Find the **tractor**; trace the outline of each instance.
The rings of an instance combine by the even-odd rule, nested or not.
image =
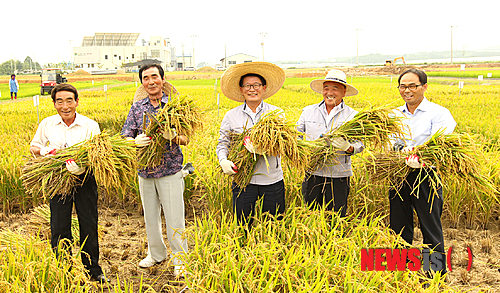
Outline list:
[[[62,72],[60,68],[43,68],[41,75],[40,94],[43,95],[46,93],[51,95],[51,90],[58,84],[64,83],[68,82],[66,77],[62,77]]]

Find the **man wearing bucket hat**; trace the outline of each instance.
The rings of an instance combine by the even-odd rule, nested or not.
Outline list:
[[[265,62],[250,62],[234,65],[226,70],[221,78],[221,89],[224,95],[230,99],[242,103],[241,105],[228,111],[222,120],[219,139],[216,151],[220,164],[224,173],[230,175],[236,174],[238,168],[228,158],[230,143],[229,134],[234,133],[241,133],[246,129],[253,127],[264,113],[275,110],[279,108],[262,101],[276,93],[283,86],[285,79],[285,73],[281,68],[273,64]],[[262,198],[262,212],[267,212],[272,215],[283,214],[285,210],[285,191],[280,157],[267,156],[268,168],[266,164],[266,159],[259,155],[250,183],[241,190],[234,181],[232,186],[233,200],[233,208],[240,224],[246,222],[250,226],[252,222],[251,218],[257,200]],[[258,155],[259,151],[253,148],[251,142],[247,141],[245,145],[247,150]]]
[[[336,160],[322,165],[312,174],[306,174],[303,184],[303,195],[306,204],[313,208],[318,208],[325,204],[325,209],[340,212],[341,217],[346,215],[347,201],[352,173],[350,156],[360,152],[365,148],[360,141],[348,141],[338,136],[327,141],[328,144],[339,150]],[[305,140],[315,140],[337,128],[347,121],[351,120],[357,112],[345,104],[343,98],[347,96],[353,96],[358,94],[357,89],[347,83],[345,73],[339,70],[332,69],[324,79],[313,80],[310,84],[312,90],[323,95],[323,100],[319,103],[305,107],[297,123],[297,129],[305,134]]]
[[[177,256],[188,251],[187,241],[182,235],[185,228],[184,199],[183,200],[184,184],[182,169],[183,155],[179,145],[187,145],[189,141],[188,137],[177,135],[174,129],[165,129],[162,135],[172,143],[166,142],[165,151],[159,166],[151,168],[149,167],[139,170],[139,189],[144,212],[144,217],[148,242],[148,256],[139,262],[139,266],[143,268],[150,267],[161,262],[167,258],[167,248],[163,240],[161,220],[161,209],[163,208],[167,231],[167,236],[170,246],[174,268],[174,273],[177,277],[185,271],[182,262]],[[164,72],[161,66],[156,64],[149,64],[143,66],[139,71],[139,75],[142,85],[138,89],[121,133],[126,137],[134,139],[137,146],[147,146],[151,141],[151,137],[145,136],[143,126],[149,121],[143,121],[145,112],[155,114],[167,104],[172,94],[177,93],[176,89],[164,79]]]

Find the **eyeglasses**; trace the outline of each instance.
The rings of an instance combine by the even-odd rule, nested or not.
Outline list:
[[[72,99],[64,100],[59,99],[55,101],[55,104],[59,106],[64,105],[62,104],[67,104],[69,106],[73,105],[75,102],[76,101]]]
[[[419,85],[413,84],[411,84],[407,86],[405,85],[399,85],[398,87],[400,91],[405,91],[407,88],[411,90],[411,91],[415,91],[416,90],[418,86],[422,86],[424,84],[417,84]]]
[[[263,84],[257,83],[256,83],[252,85],[250,84],[246,84],[242,86],[244,89],[248,91],[249,90],[253,87],[254,88],[252,89],[259,90],[262,85]]]

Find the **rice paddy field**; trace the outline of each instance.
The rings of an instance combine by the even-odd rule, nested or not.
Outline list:
[[[192,75],[167,75],[167,79],[184,95],[189,95],[202,110],[203,128],[194,134],[189,145],[182,147],[185,161],[193,163],[196,173],[187,177],[185,197],[189,251],[186,257],[187,272],[185,278],[176,279],[168,261],[149,269],[140,269],[137,264],[146,254],[147,243],[137,184],[124,191],[107,191],[101,188],[99,205],[100,263],[112,283],[100,287],[85,280],[78,256],[78,242],[73,250],[75,256],[57,260],[50,250],[47,199],[26,193],[20,179],[22,166],[26,163],[30,142],[37,128],[37,112],[30,99],[0,104],[0,204],[0,292],[180,292],[306,292],[498,292],[500,288],[500,203],[490,194],[484,194],[467,182],[450,179],[444,190],[445,204],[442,218],[445,231],[445,248],[453,247],[452,269],[445,280],[438,275],[428,278],[423,272],[401,271],[362,271],[360,267],[360,251],[364,248],[392,248],[401,244],[400,238],[388,229],[388,189],[377,182],[371,182],[365,163],[370,150],[353,158],[353,175],[346,220],[324,211],[309,211],[302,202],[301,190],[302,174],[290,166],[284,166],[287,206],[286,214],[281,221],[270,221],[257,214],[252,231],[246,232],[237,227],[231,208],[231,178],[221,172],[215,152],[220,123],[225,113],[239,104],[222,96],[217,78],[221,73],[197,73]],[[500,189],[500,104],[496,102],[500,95],[500,83],[494,79],[481,83],[465,79],[465,87],[459,90],[457,78],[439,78],[430,76],[426,98],[449,109],[457,122],[456,132],[473,134],[485,156],[480,169]],[[97,121],[102,129],[114,134],[120,131],[132,102],[135,89],[134,78],[131,74],[127,82],[123,80],[105,93],[97,88],[81,87],[78,112]],[[283,109],[288,121],[297,121],[304,106],[322,101],[322,97],[308,87],[312,79],[325,76],[325,69],[307,72],[287,71],[288,77],[282,89],[266,101]],[[395,108],[403,103],[397,89],[397,76],[352,76],[347,79],[360,91],[357,96],[345,98],[346,103],[357,110],[379,107]],[[40,119],[56,114],[50,98],[46,96],[40,99]],[[467,272],[467,246],[472,249],[474,256],[473,268]],[[419,247],[423,236],[417,227],[414,246]]]

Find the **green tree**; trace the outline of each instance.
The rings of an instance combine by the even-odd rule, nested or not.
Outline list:
[[[23,65],[23,69],[27,70],[29,69],[33,69],[33,62],[31,57],[29,56],[27,56],[24,61]]]

